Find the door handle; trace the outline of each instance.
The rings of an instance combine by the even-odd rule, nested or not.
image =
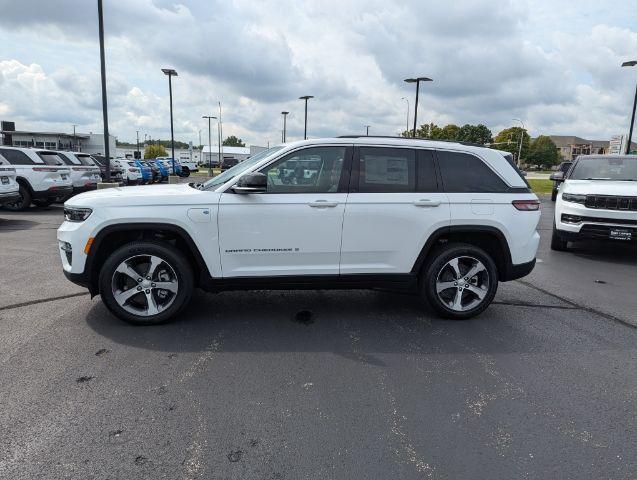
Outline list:
[[[330,202],[326,200],[317,200],[312,202],[308,203],[309,206],[315,208],[332,208],[337,206],[339,202]]]
[[[414,205],[418,207],[438,207],[441,203],[442,202],[434,200],[426,199],[421,199],[413,202]]]

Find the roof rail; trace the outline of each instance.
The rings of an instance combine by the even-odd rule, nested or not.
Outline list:
[[[473,142],[460,141],[452,140],[434,139],[415,137],[417,138],[409,137],[396,136],[368,135],[341,135],[336,138],[386,138],[393,139],[429,141],[444,142],[451,143],[455,143],[467,146],[471,146],[487,148],[485,145]]]

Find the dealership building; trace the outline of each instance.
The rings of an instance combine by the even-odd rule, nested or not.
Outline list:
[[[20,130],[16,130],[14,122],[6,121],[0,122],[0,145],[30,148],[38,148],[67,151],[79,151],[91,154],[104,154],[104,134],[82,133],[44,132]],[[116,140],[114,136],[109,135],[109,144],[110,152],[116,152]]]

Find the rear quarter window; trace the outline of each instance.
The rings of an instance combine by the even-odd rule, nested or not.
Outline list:
[[[50,165],[64,165],[64,163],[61,158],[57,154],[42,152],[36,152],[39,157],[43,160],[45,164]]]
[[[498,193],[510,191],[508,187],[502,179],[494,172],[479,158],[473,155],[460,152],[442,151],[438,151],[437,156],[444,188],[446,192],[463,193]]]

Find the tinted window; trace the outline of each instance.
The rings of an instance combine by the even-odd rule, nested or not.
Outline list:
[[[347,147],[313,147],[291,153],[260,171],[268,176],[268,182],[267,193],[334,193],[338,191]]]
[[[75,154],[75,157],[79,160],[82,165],[89,166],[95,166],[95,164],[89,155],[81,155]]]
[[[438,189],[435,168],[433,151],[425,150],[417,150],[417,181],[416,190],[419,192],[433,192],[438,191]]]
[[[53,153],[45,152],[36,152],[39,157],[43,160],[45,164],[50,165],[64,165],[64,163],[57,154]]]
[[[359,192],[363,193],[370,192],[415,192],[416,177],[415,172],[415,151],[408,149],[373,147],[364,147],[360,149],[359,172]]]
[[[450,192],[503,192],[508,191],[507,185],[486,165],[478,158],[473,155],[458,152],[438,151],[437,154],[442,178],[445,191]]]
[[[0,152],[4,157],[10,163],[14,165],[33,165],[34,163],[26,154],[17,150],[1,149],[0,148]]]
[[[73,162],[69,156],[66,155],[68,154],[63,153],[59,153],[58,156],[66,165],[77,165],[77,163]]]

